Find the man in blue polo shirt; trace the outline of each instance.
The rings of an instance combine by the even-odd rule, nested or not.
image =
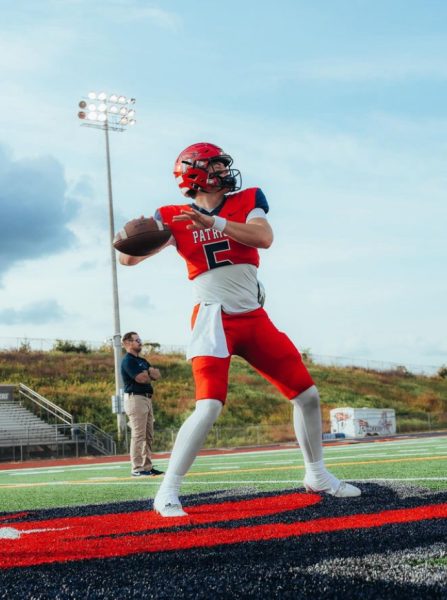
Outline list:
[[[127,332],[122,339],[122,343],[127,353],[122,359],[121,368],[124,385],[124,405],[125,411],[128,416],[131,429],[130,455],[132,467],[132,477],[161,475],[163,472],[154,468],[151,460],[154,426],[154,422],[152,402],[153,388],[150,382],[160,379],[160,370],[151,366],[144,358],[139,356],[142,349],[142,341],[137,332]]]

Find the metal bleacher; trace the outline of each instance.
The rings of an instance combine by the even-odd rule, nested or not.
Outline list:
[[[32,457],[53,457],[76,456],[91,454],[99,454],[110,455],[116,454],[116,445],[112,437],[90,423],[75,423],[72,415],[63,409],[23,384],[16,385],[0,385],[0,460],[22,460]]]

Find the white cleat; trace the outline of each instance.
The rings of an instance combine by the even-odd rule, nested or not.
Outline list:
[[[338,481],[338,485],[325,489],[316,489],[315,487],[311,487],[305,480],[304,482],[304,487],[308,492],[323,493],[339,498],[357,497],[361,495],[361,490],[355,486],[352,485],[344,481]]]
[[[163,517],[173,518],[178,517],[183,517],[188,516],[186,512],[182,510],[182,505],[178,499],[169,501],[170,500],[158,500],[155,497],[154,501],[153,506],[154,511]]]

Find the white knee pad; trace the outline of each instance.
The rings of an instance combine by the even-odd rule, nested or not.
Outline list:
[[[320,402],[320,398],[319,393],[317,387],[314,385],[309,388],[291,400],[294,404],[296,403],[300,405],[303,410],[309,409],[313,409],[315,406],[319,406]]]
[[[197,401],[194,413],[190,416],[196,415],[196,418],[207,424],[211,427],[214,423],[220,414],[222,410],[223,406],[221,401],[213,399],[204,399]]]

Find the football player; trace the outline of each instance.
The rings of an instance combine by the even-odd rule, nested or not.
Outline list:
[[[259,248],[268,249],[273,241],[273,233],[267,218],[269,206],[260,188],[241,189],[241,172],[233,168],[233,159],[219,147],[210,143],[196,143],[182,151],[175,162],[174,174],[181,191],[190,200],[187,204],[163,206],[156,211],[155,218],[170,226],[172,236],[168,243],[175,244],[177,251],[186,261],[189,279],[193,282],[197,301],[192,314],[192,333],[187,355],[191,361],[196,390],[196,408],[179,430],[164,479],[154,499],[154,509],[164,517],[186,516],[179,499],[179,493],[182,480],[194,461],[209,431],[219,415],[226,400],[230,359],[233,354],[241,356],[280,391],[293,404],[293,424],[305,464],[304,487],[310,491],[324,492],[335,497],[353,497],[362,494],[357,487],[339,480],[325,468],[322,453],[322,432],[319,394],[299,352],[287,336],[275,327],[263,307],[263,289],[258,280]],[[120,262],[124,265],[135,265],[154,253],[144,257],[131,257],[120,253]]]

